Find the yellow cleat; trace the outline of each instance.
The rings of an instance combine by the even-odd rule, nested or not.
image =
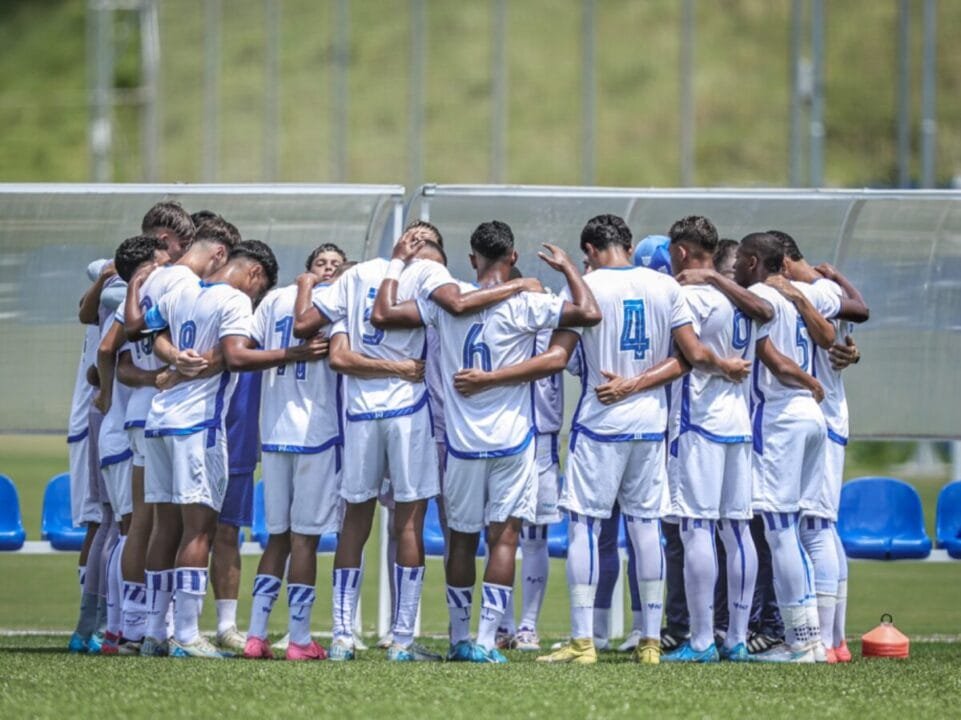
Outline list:
[[[644,638],[635,648],[633,652],[633,661],[642,664],[656,665],[660,663],[661,650],[659,638]]]
[[[535,659],[539,662],[554,663],[595,664],[597,661],[597,653],[592,638],[582,638],[578,639],[572,639],[569,644],[547,655],[540,656]]]

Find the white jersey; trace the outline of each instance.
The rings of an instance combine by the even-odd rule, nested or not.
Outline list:
[[[185,283],[178,291],[167,293],[148,314],[148,327],[156,330],[163,321],[168,325],[174,345],[181,350],[192,349],[201,354],[211,351],[223,337],[234,335],[251,337],[252,309],[249,297],[226,283],[207,284],[201,281],[196,289]],[[206,429],[213,433],[223,429],[224,416],[236,383],[236,376],[227,371],[211,377],[189,380],[154,395],[144,431],[147,437],[190,434]]]
[[[849,426],[848,406],[841,372],[832,368],[828,351],[818,346],[815,350],[812,366],[812,373],[821,383],[825,392],[825,397],[820,406],[826,421],[829,439],[841,445],[847,445]],[[836,332],[836,344],[843,344],[845,336],[853,333],[853,323],[836,317],[840,309],[840,302],[844,292],[839,285],[831,280],[822,277],[810,286],[821,292],[821,297],[826,311],[824,316],[833,320]],[[833,314],[828,314],[834,306],[830,303],[835,298],[837,303]],[[823,306],[816,304],[819,309]]]
[[[267,452],[318,453],[342,442],[340,420],[341,405],[339,376],[331,370],[326,360],[291,363],[264,371],[260,415],[262,450]],[[251,337],[265,350],[283,349],[302,342],[293,337],[294,309],[297,292],[296,284],[270,292],[259,305],[254,315]]]
[[[444,415],[444,397],[440,363],[441,343],[437,329],[429,326],[426,330],[427,351],[426,355],[425,380],[428,389],[431,417],[436,437],[443,438],[446,430],[446,423]]]
[[[111,400],[111,405],[101,424],[98,441],[101,468],[107,467],[132,457],[132,451],[130,446],[129,435],[124,428],[124,421],[131,392],[131,388],[121,383],[115,373],[113,381]],[[118,351],[117,356],[130,349],[129,343],[124,343]],[[102,333],[101,340],[106,336],[113,324],[112,320],[106,327]]]
[[[712,441],[729,443],[746,442],[751,439],[751,424],[747,398],[742,385],[733,383],[720,376],[694,369],[672,385],[672,437],[687,432],[695,432]],[[752,361],[754,352],[751,335],[752,325],[750,318],[734,306],[724,294],[711,285],[690,285],[681,288],[693,320],[693,329],[703,344],[720,358],[741,357]]]
[[[634,377],[666,359],[670,352],[673,329],[692,322],[691,315],[677,282],[671,277],[643,267],[626,266],[595,270],[584,277],[598,302],[603,318],[600,324],[580,330],[581,340],[577,350],[581,353],[582,393],[572,424],[572,433],[582,433],[597,441],[658,440],[665,438],[667,425],[667,392],[661,388],[632,395],[614,404],[604,405],[597,398],[594,388],[607,382],[601,370],[626,378]]]
[[[200,279],[187,266],[176,264],[159,268],[152,272],[141,286],[139,296],[139,305],[143,313],[147,313],[165,295],[183,285],[189,284],[196,287]],[[144,427],[153,397],[159,391],[150,385],[133,388],[127,411],[125,427]],[[167,366],[153,352],[153,334],[147,334],[131,344],[132,359],[136,367],[146,371],[157,371]],[[121,323],[125,323],[124,306],[117,309],[116,319]]]
[[[562,427],[564,405],[563,390],[563,378],[561,373],[557,373],[548,377],[535,381],[532,386],[535,428],[538,434],[549,434],[558,433]],[[537,334],[535,344],[535,354],[540,354],[548,348],[550,339],[553,334],[553,330],[544,330]]]
[[[389,264],[387,260],[376,258],[351,267],[332,286],[316,289],[313,296],[314,305],[332,322],[345,319],[348,338],[352,349],[373,358],[395,361],[426,357],[426,338],[424,328],[388,330],[375,329],[368,321],[376,295]],[[428,397],[424,382],[414,383],[397,377],[379,378],[360,378],[347,375],[344,381],[347,420],[364,420],[412,414],[425,405]],[[415,260],[403,272],[399,280],[397,298],[399,302],[428,297],[439,287],[454,281],[444,265],[428,260]]]
[[[425,323],[438,329],[441,341],[440,362],[445,401],[448,452],[462,459],[504,457],[520,453],[529,445],[534,435],[532,392],[530,384],[499,386],[470,397],[460,396],[453,387],[453,375],[460,370],[474,367],[489,370],[518,364],[534,355],[537,331],[558,327],[563,298],[540,293],[522,293],[477,313],[453,316],[428,299],[418,299],[418,307]],[[468,293],[474,286],[461,282],[461,290]]]
[[[87,436],[89,422],[88,417],[90,408],[96,389],[87,380],[87,370],[91,365],[95,365],[100,336],[97,326],[91,325],[85,325],[84,336],[81,355],[78,364],[71,404],[71,409],[68,424],[67,443],[79,442]]]

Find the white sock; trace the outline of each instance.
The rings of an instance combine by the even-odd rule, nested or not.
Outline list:
[[[659,638],[663,614],[664,578],[664,560],[660,537],[660,526],[658,520],[637,518],[624,514],[629,538],[635,553],[635,563],[639,595],[641,602],[641,632],[643,637],[652,639]]]
[[[162,642],[169,638],[167,618],[170,607],[174,589],[174,570],[168,570],[154,571],[146,570],[145,575],[147,593],[146,598],[147,625],[146,630],[147,636]]]
[[[811,628],[806,606],[814,606],[813,589],[813,570],[809,558],[803,548],[798,534],[796,513],[764,512],[765,536],[770,548],[773,570],[773,582],[778,605],[785,627],[785,638],[792,650],[798,650],[819,637],[818,625]]]
[[[838,559],[839,576],[836,607],[834,619],[832,624],[833,630],[833,642],[832,647],[839,647],[845,642],[846,620],[846,612],[848,592],[848,565],[846,555],[835,525],[833,531]]]
[[[125,540],[125,536],[119,536],[109,556],[107,566],[107,632],[120,636],[122,632],[123,623],[122,610],[123,605],[122,578],[120,567],[120,561]]]
[[[407,648],[412,644],[416,620],[423,584],[425,567],[406,567],[396,564],[394,566],[395,583],[397,590],[397,599],[392,630],[394,644]]]
[[[235,627],[237,623],[236,621],[238,601],[237,599],[220,599],[215,601],[216,606],[217,626],[217,630],[218,634],[222,634]]]
[[[609,631],[611,612],[611,608],[594,608],[592,613],[593,619],[593,639],[596,645],[603,645],[609,641]]]
[[[361,568],[334,568],[333,573],[333,638],[347,639],[352,642],[353,635],[352,628],[360,586],[360,581],[362,572]]]
[[[512,587],[484,582],[482,588],[482,598],[480,618],[477,639],[478,645],[489,651],[496,648],[496,632],[507,606],[512,591]]]
[[[514,595],[512,591],[508,599],[508,602],[503,614],[498,628],[498,632],[513,637],[516,633],[514,602]]]
[[[684,551],[684,585],[690,619],[690,647],[697,652],[704,652],[714,641],[714,595],[717,578],[717,568],[714,541],[714,522],[705,519],[681,518],[680,533]]]
[[[547,525],[534,525],[523,528],[520,541],[522,553],[521,571],[522,579],[522,604],[519,627],[520,630],[536,631],[539,616],[545,595],[549,572],[550,560],[548,552],[547,533]]]
[[[282,580],[274,575],[258,574],[255,578],[253,589],[248,637],[255,637],[266,640],[269,617],[274,604],[279,596]]]
[[[206,568],[192,568],[182,567],[174,569],[175,583],[175,614],[174,618],[175,630],[175,639],[182,644],[192,643],[199,638],[199,619],[208,582],[208,572]]]
[[[749,526],[749,520],[720,520],[718,526],[726,553],[727,589],[729,620],[728,628],[724,645],[729,649],[746,642],[752,602],[757,575],[757,554]]]
[[[125,639],[138,642],[143,639],[146,626],[146,589],[145,584],[123,581],[123,605],[122,609],[123,623],[122,635]]]
[[[839,576],[839,562],[835,540],[835,533],[832,522],[828,519],[816,517],[802,517],[799,530],[801,541],[814,566],[814,580],[820,637],[826,648],[834,647],[834,618],[836,611]]]
[[[573,639],[593,638],[593,607],[599,576],[598,541],[601,523],[599,519],[588,517],[571,512],[568,528],[568,536],[569,542],[567,564],[567,578],[570,595],[571,609],[571,635]]]
[[[351,618],[351,632],[353,633],[357,627],[357,616],[360,604],[360,602],[354,602],[353,611]],[[361,561],[360,574],[358,582],[358,587],[362,587],[364,579],[365,567],[365,556],[362,552]]]
[[[450,644],[454,645],[462,641],[470,639],[470,625],[472,609],[472,587],[455,587],[447,584],[447,600],[450,624]]]
[[[290,641],[295,644],[303,646],[310,644],[311,640],[310,629],[311,615],[316,596],[315,588],[309,585],[301,584],[292,584],[288,582],[287,588],[289,611],[289,625]]]

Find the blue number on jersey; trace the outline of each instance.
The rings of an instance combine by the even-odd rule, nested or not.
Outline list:
[[[743,350],[749,346],[751,335],[751,321],[749,317],[739,309],[735,308],[734,315],[732,345],[735,350]]]
[[[620,351],[633,351],[635,359],[643,359],[650,348],[650,340],[646,334],[646,324],[644,300],[640,299],[623,300],[623,328],[620,339]]]
[[[362,343],[368,345],[376,345],[380,344],[384,337],[385,331],[371,326],[371,332],[362,335]],[[363,318],[365,323],[369,323],[370,318],[372,311],[372,307],[365,308]],[[367,298],[373,300],[376,296],[377,288],[369,288]]]
[[[490,348],[484,343],[475,341],[483,330],[483,323],[474,323],[469,329],[465,341],[463,351],[463,369],[469,369],[474,367],[474,357],[479,355],[481,369],[488,372],[492,370],[492,360]]]
[[[180,329],[178,347],[179,350],[193,349],[196,337],[196,326],[194,321],[191,320],[184,322]]]
[[[275,331],[280,333],[280,343],[282,348],[285,349],[289,347],[293,328],[293,316],[286,316],[275,323]],[[295,363],[295,378],[298,380],[306,380],[306,361],[300,361]],[[286,373],[286,365],[282,365],[277,368],[277,376],[284,376]]]
[[[149,334],[141,338],[135,345],[140,357],[151,355],[154,342],[154,334]],[[146,296],[140,301],[140,307],[143,314],[146,315],[153,305],[151,298]]]
[[[802,350],[802,360],[799,365],[803,371],[808,372],[810,367],[810,344],[807,327],[802,317],[798,314],[796,328],[796,345]]]

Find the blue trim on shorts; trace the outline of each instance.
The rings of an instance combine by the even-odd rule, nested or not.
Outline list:
[[[690,421],[690,375],[688,374],[682,379],[682,391],[680,415],[680,424],[679,435],[689,432],[694,432],[712,442],[723,444],[735,444],[751,442],[752,435],[718,435]],[[677,453],[672,444],[672,454],[676,457]]]
[[[133,420],[135,421],[124,422],[124,429],[127,430],[134,428],[145,428],[145,420]]]
[[[847,446],[848,442],[848,438],[837,433],[829,428],[827,430],[827,435],[828,439],[834,442],[839,445],[843,446]]]
[[[103,469],[109,466],[120,463],[133,457],[132,449],[128,448],[120,453],[108,456],[102,457],[100,463],[100,468]]]
[[[663,441],[666,437],[666,431],[656,432],[630,433],[616,434],[605,434],[597,433],[580,424],[575,424],[572,428],[572,450],[574,443],[574,437],[578,434],[583,434],[590,439],[600,442],[608,442],[653,441]]]
[[[89,426],[81,432],[73,435],[68,435],[66,439],[66,443],[70,444],[82,441],[89,435]]]
[[[513,456],[521,453],[528,447],[535,436],[533,428],[530,428],[522,442],[512,447],[497,450],[481,451],[459,451],[453,448],[447,436],[445,436],[445,442],[448,453],[458,459],[490,459]]]
[[[262,444],[260,449],[264,452],[286,453],[299,454],[317,454],[325,451],[343,442],[342,436],[335,436],[320,445],[314,446],[307,446],[283,444]]]
[[[216,430],[216,424],[214,419],[211,419],[197,425],[183,428],[159,428],[145,429],[145,437],[150,438],[169,436],[184,436],[191,435],[206,430],[212,429]]]
[[[347,420],[352,422],[368,420],[378,420],[413,415],[425,406],[428,400],[428,395],[426,389],[424,393],[421,397],[415,404],[406,407],[380,411],[352,414],[348,411],[346,414]]]

